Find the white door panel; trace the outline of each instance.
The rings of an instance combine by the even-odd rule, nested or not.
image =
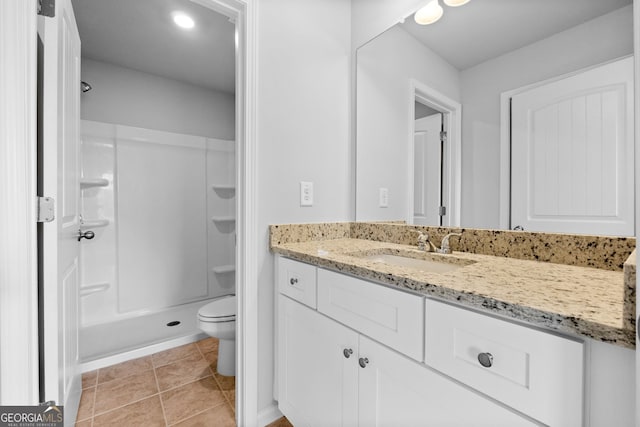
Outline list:
[[[442,128],[441,113],[415,120],[414,147],[414,214],[413,223],[421,225],[440,225],[439,207],[442,189],[441,176],[441,155],[440,132]]]
[[[56,220],[44,225],[43,242],[44,293],[43,304],[44,329],[43,333],[45,400],[50,400],[65,406],[65,425],[74,425],[81,392],[78,343],[79,283],[79,244],[78,240],[80,188],[80,40],[70,0],[56,0],[55,17],[45,18],[42,37],[44,46],[43,121],[43,193],[56,200]]]
[[[529,231],[565,232],[608,235],[634,235],[633,104],[633,65],[631,57],[594,68],[571,77],[540,86],[512,97],[512,160],[511,226],[522,226]]]

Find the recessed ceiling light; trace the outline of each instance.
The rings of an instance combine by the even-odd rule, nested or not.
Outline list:
[[[448,6],[452,7],[456,7],[464,5],[470,1],[471,0],[444,0],[444,3]]]
[[[414,18],[415,22],[420,25],[426,25],[433,24],[441,18],[443,14],[443,8],[439,5],[438,0],[431,0],[427,5],[420,9],[415,13]]]
[[[183,12],[173,12],[172,15],[173,20],[175,24],[181,28],[186,29],[190,29],[194,28],[195,24],[194,20],[188,15]]]

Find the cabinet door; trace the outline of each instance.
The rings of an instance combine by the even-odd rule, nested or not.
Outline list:
[[[369,360],[364,368],[359,369],[359,425],[368,427],[397,426],[403,427],[424,426],[448,426],[473,427],[486,426],[496,427],[533,426],[537,424],[458,384],[452,380],[385,347],[361,335],[359,345],[359,358]]]
[[[319,426],[357,426],[357,370],[358,338],[357,333],[280,294],[279,323],[278,360],[279,408],[296,427]],[[353,352],[346,358],[345,350]]]

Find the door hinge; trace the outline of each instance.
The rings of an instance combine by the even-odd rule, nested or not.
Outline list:
[[[438,211],[439,216],[445,216],[446,214],[446,207],[444,206],[440,206]]]
[[[50,197],[42,197],[38,196],[37,199],[37,222],[52,222],[55,218],[55,200]]]
[[[446,142],[447,140],[447,132],[445,131],[441,131],[440,134],[440,139],[442,142]]]
[[[38,0],[38,15],[41,15],[47,17],[54,17],[55,15],[55,0]]]

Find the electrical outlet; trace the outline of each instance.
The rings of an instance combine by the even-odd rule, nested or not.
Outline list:
[[[313,182],[308,182],[300,181],[300,206],[313,206]]]
[[[389,204],[389,195],[388,188],[384,188],[382,187],[380,188],[379,189],[379,207],[383,208],[387,208]]]

